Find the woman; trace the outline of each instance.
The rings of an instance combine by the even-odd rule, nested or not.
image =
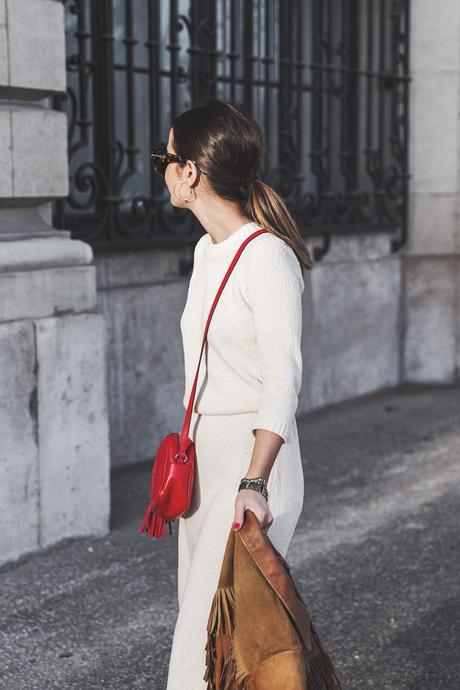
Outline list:
[[[166,157],[158,156],[157,169],[164,173],[173,206],[190,209],[207,232],[197,241],[186,303],[180,322],[183,341],[185,372],[184,408],[188,402],[198,362],[204,330],[209,311],[224,274],[242,241],[260,227],[269,230],[250,241],[243,251],[223,291],[212,317],[200,369],[190,430],[196,449],[196,471],[192,504],[187,514],[178,518],[178,594],[179,608],[170,657],[167,690],[204,690],[206,627],[230,528],[239,529],[243,523],[245,509],[251,509],[279,552],[285,556],[303,506],[304,482],[295,415],[302,376],[301,350],[303,270],[313,268],[312,259],[286,206],[276,192],[256,176],[264,156],[263,134],[254,120],[227,100],[217,98],[177,115],[169,132]],[[242,479],[259,479],[251,488]]]

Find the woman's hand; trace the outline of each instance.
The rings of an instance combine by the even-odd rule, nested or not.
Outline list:
[[[273,521],[273,516],[271,512],[266,499],[261,493],[253,489],[239,489],[235,502],[235,513],[233,527],[236,530],[240,529],[244,522],[245,510],[248,508],[255,514],[263,531],[266,533]]]

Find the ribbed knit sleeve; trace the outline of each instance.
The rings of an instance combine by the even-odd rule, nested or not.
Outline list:
[[[253,314],[262,381],[262,388],[260,402],[252,431],[254,435],[257,428],[267,429],[279,435],[285,440],[297,409],[302,379],[302,361],[301,344],[302,322],[302,295],[304,288],[302,273],[297,257],[291,247],[283,239],[264,235],[254,241],[248,260],[246,273],[242,288]]]

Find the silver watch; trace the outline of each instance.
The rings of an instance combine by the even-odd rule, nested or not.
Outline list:
[[[267,501],[268,499],[267,481],[264,477],[250,478],[243,477],[240,482],[239,490],[244,489],[252,489],[257,491],[263,494]]]

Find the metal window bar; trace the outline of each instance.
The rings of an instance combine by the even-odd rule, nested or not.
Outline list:
[[[65,8],[68,86],[66,95],[54,97],[54,107],[68,113],[69,196],[54,203],[53,224],[88,242],[98,251],[193,245],[201,231],[192,214],[172,208],[164,183],[150,170],[149,148],[166,141],[171,119],[177,112],[216,95],[223,96],[244,107],[259,121],[266,135],[267,154],[262,177],[283,196],[306,238],[321,242],[312,249],[317,261],[327,252],[333,234],[392,232],[392,251],[396,251],[406,242],[407,222],[408,172],[409,0],[168,0],[61,0]]]

